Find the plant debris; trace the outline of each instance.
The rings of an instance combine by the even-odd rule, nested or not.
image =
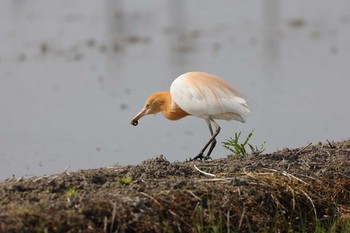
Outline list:
[[[10,179],[0,184],[0,232],[226,232],[230,231],[243,232],[314,232],[315,227],[324,227],[335,222],[338,227],[343,222],[350,222],[350,141],[328,142],[324,144],[309,144],[301,148],[281,150],[273,153],[237,158],[226,158],[209,161],[169,162],[161,156],[150,159],[134,166],[120,166],[89,170],[83,170],[27,179]]]

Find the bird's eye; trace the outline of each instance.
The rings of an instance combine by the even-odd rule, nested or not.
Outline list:
[[[151,105],[152,104],[146,104],[145,108],[149,108]]]

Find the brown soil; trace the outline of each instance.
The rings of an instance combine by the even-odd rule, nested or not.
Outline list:
[[[349,221],[350,205],[350,141],[344,141],[307,146],[303,148],[287,149],[268,154],[243,158],[219,159],[211,161],[198,161],[170,163],[161,157],[150,159],[134,166],[120,166],[53,175],[44,177],[35,177],[28,179],[13,179],[0,183],[0,232],[228,232],[228,230],[238,232],[306,232],[313,231],[316,225],[328,224],[334,222]],[[215,177],[203,173],[195,169],[195,165],[203,172],[215,174]],[[127,177],[132,179],[122,179]]]

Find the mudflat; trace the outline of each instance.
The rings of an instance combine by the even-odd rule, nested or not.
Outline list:
[[[28,179],[14,178],[0,183],[0,232],[289,232],[314,232],[317,228],[321,229],[333,226],[340,231],[350,226],[350,141],[345,141],[308,144],[300,148],[279,150],[274,153],[217,159],[208,161],[169,162],[162,156],[152,158],[137,165],[127,166],[118,166],[74,172],[67,172],[40,177],[33,177]]]

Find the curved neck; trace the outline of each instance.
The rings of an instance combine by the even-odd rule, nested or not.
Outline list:
[[[167,119],[172,120],[177,120],[189,115],[188,113],[183,110],[175,103],[172,100],[170,92],[163,92],[164,102],[161,108],[163,114]]]

